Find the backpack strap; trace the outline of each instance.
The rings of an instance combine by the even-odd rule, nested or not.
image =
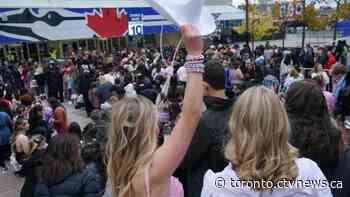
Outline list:
[[[229,81],[230,75],[230,70],[227,68],[225,68],[225,88],[226,90],[231,88],[229,82],[230,84],[230,79]]]

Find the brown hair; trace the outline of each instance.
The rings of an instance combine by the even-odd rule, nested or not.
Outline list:
[[[346,74],[347,70],[345,66],[346,65],[341,64],[337,64],[332,68],[332,72],[331,73],[333,76]]]
[[[334,125],[329,114],[326,100],[320,87],[314,80],[305,80],[293,83],[289,89],[286,95],[285,105],[286,107],[291,125],[291,129],[290,142],[299,149],[301,156],[312,159],[314,161],[319,165],[321,169],[330,168],[334,167],[337,164],[339,155],[342,150],[343,143],[341,139],[341,133]]]
[[[293,67],[290,71],[290,76],[294,78],[298,78],[299,76],[299,75],[298,71],[294,68]]]
[[[38,172],[39,183],[57,182],[56,181],[61,179],[70,174],[81,172],[84,168],[84,164],[82,158],[80,154],[80,142],[77,136],[67,133],[58,135],[51,139],[51,141],[47,149],[42,161],[42,165]]]

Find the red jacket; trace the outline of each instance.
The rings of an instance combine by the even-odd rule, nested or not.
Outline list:
[[[336,63],[336,59],[334,55],[333,54],[329,54],[328,57],[328,59],[325,65],[324,64],[324,69],[328,71],[329,70],[331,69],[332,65],[334,65]]]

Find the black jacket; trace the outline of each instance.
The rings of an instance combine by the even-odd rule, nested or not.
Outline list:
[[[80,77],[79,75],[78,84],[79,94],[83,94],[87,95],[89,91],[90,87],[91,84],[93,79],[90,73],[82,73]]]
[[[57,90],[61,88],[62,85],[63,87],[63,80],[62,75],[59,70],[58,68],[51,68],[46,74],[47,80],[47,84],[49,89],[53,89]]]
[[[89,167],[83,171],[79,173],[73,173],[75,174],[68,173],[62,178],[57,180],[50,183],[42,184],[38,184],[35,189],[35,197],[100,197],[103,195],[103,191],[101,191],[101,185],[97,178],[96,171],[92,171]]]
[[[337,99],[335,114],[337,115],[341,115],[344,119],[345,116],[350,116],[350,84],[347,84],[347,86],[341,90]]]
[[[342,186],[337,184],[338,181],[341,181],[342,185],[343,188],[337,188],[335,187],[331,188],[333,196],[336,197],[349,197],[350,195],[350,186],[349,188],[350,180],[350,151],[349,149],[342,153],[341,155],[338,162],[336,167],[335,168],[331,168],[323,169],[322,170],[326,177],[328,181],[334,181],[336,182],[332,182],[333,186]]]
[[[189,148],[183,161],[177,171],[176,174],[184,186],[186,197],[199,197],[201,193],[204,174],[210,169],[215,172],[222,171],[227,166],[228,162],[225,160],[223,152],[224,143],[224,139],[226,135],[226,129],[228,124],[228,120],[231,113],[231,109],[233,104],[233,100],[229,100],[213,97],[205,97],[204,99],[207,109],[203,114],[198,126],[196,132]]]
[[[33,197],[34,195],[35,187],[37,183],[37,177],[35,173],[38,168],[42,165],[42,157],[44,154],[45,150],[35,150],[32,154],[29,160],[25,161],[22,167],[22,168],[17,174],[21,176],[25,177],[25,181],[23,185],[20,193],[20,197]]]

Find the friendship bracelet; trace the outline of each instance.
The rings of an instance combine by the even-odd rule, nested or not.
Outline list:
[[[189,69],[186,69],[187,73],[204,73],[204,69],[198,68],[193,68]]]
[[[199,60],[195,61],[188,61],[185,63],[190,64],[203,64],[203,60]]]
[[[186,62],[202,62],[205,60],[203,59],[187,59]]]
[[[204,66],[202,62],[194,63],[190,62],[186,62],[184,66],[187,72],[190,73],[204,73]]]
[[[201,54],[202,55],[187,55],[186,57],[186,61],[203,61],[205,57]]]

